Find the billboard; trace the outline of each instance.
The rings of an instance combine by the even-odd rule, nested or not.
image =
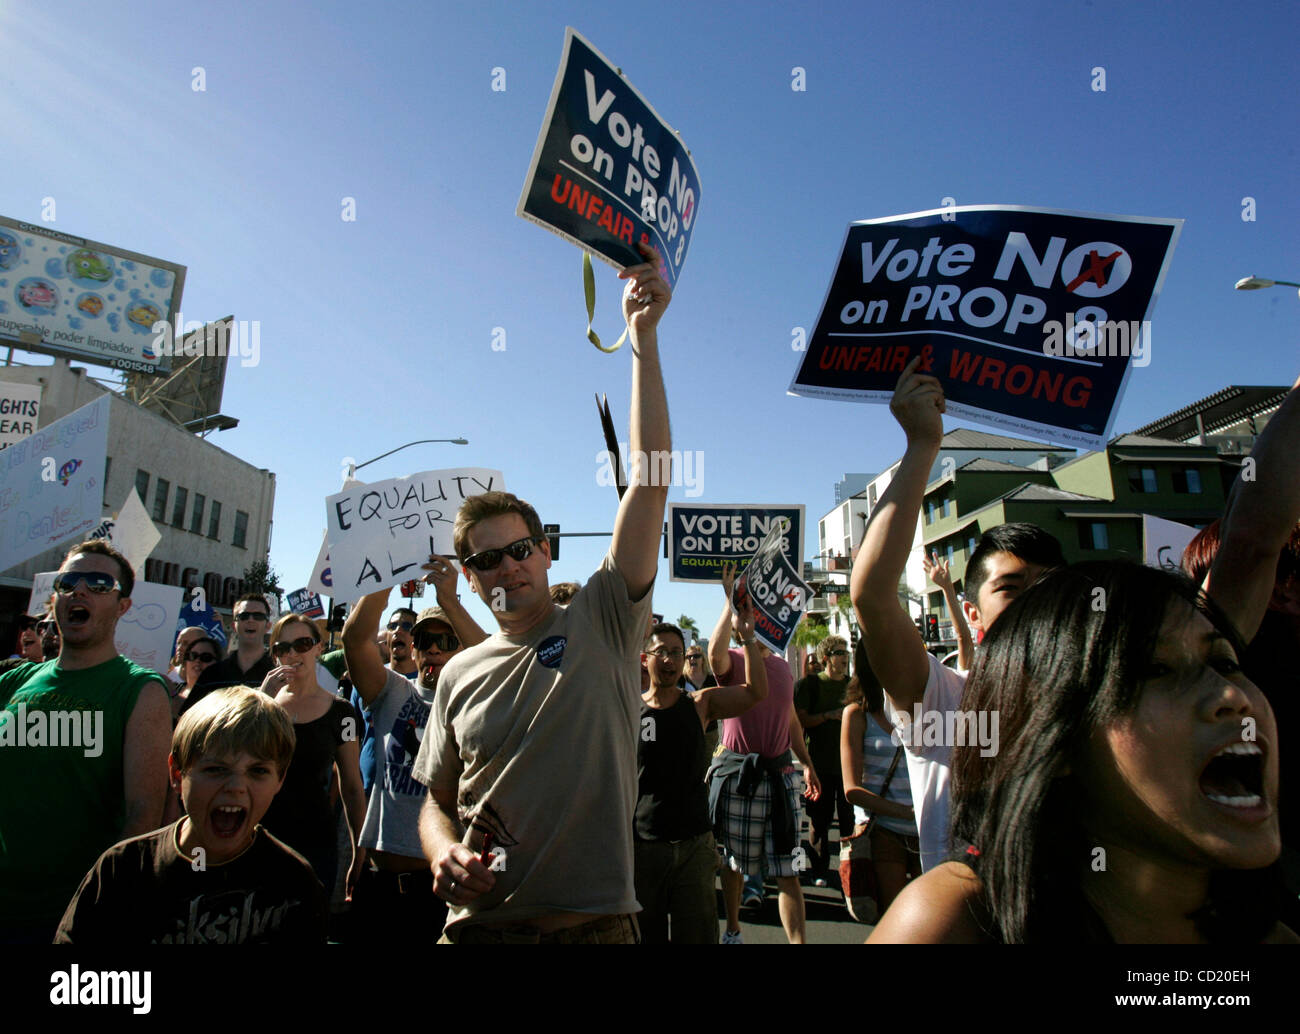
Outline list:
[[[39,415],[42,386],[38,384],[11,383],[0,380],[0,451],[35,432],[39,425]]]
[[[186,272],[182,266],[36,225],[0,217],[0,340],[24,349],[124,370],[160,375],[170,373],[170,357],[155,352],[155,322],[171,322],[178,311]]]

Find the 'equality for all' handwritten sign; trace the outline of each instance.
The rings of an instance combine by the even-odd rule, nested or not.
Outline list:
[[[364,595],[419,576],[430,553],[453,554],[453,528],[457,511],[465,499],[487,492],[505,490],[502,472],[483,468],[455,468],[422,472],[405,477],[366,484],[352,484],[326,499],[328,552],[334,600],[351,603]]]

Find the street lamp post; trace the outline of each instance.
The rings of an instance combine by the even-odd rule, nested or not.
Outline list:
[[[347,478],[352,479],[355,475],[356,471],[377,461],[409,447],[420,444],[439,443],[447,443],[459,445],[468,445],[469,441],[463,438],[422,440],[410,442],[395,448],[378,456],[359,464],[349,462]]]
[[[1300,288],[1300,283],[1281,280],[1275,280],[1252,276],[1239,279],[1234,286],[1236,290],[1254,290],[1278,286],[1289,286]]]

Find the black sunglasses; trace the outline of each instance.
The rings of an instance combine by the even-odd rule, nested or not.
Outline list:
[[[499,566],[504,556],[508,555],[517,562],[522,562],[531,555],[534,545],[545,541],[544,537],[527,537],[497,549],[489,549],[466,557],[463,563],[481,572],[492,570]]]
[[[46,634],[52,632],[57,634],[58,630],[57,623],[53,620],[41,620],[35,626],[39,633]]]
[[[414,638],[413,644],[416,649],[422,652],[428,651],[431,647],[436,646],[439,651],[444,653],[454,651],[460,648],[460,641],[455,634],[444,632],[435,632],[424,630]]]
[[[274,656],[279,657],[286,655],[292,650],[300,654],[308,653],[318,642],[311,636],[303,636],[291,641],[282,641],[274,643],[271,649]]]
[[[264,621],[269,620],[269,614],[262,612],[248,612],[246,611],[234,616],[236,622],[247,620]]]
[[[115,590],[120,591],[122,587],[114,577],[108,574],[99,572],[69,572],[58,574],[53,581],[53,590],[60,595],[68,596],[74,593],[78,584],[84,581],[88,591],[98,595],[106,594]]]
[[[827,651],[826,657],[833,657],[848,656],[848,651],[843,649],[837,649],[835,650]]]
[[[387,630],[392,631],[399,630],[409,632],[413,629],[415,623],[408,621],[399,621],[395,622],[390,622],[387,626]]]
[[[185,656],[185,662],[196,661],[204,663],[211,663],[217,660],[216,655],[210,652],[197,653],[189,652]]]

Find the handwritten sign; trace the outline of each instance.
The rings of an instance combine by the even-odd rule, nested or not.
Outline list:
[[[109,532],[110,543],[123,554],[134,571],[140,571],[149,555],[162,537],[149,517],[143,504],[133,486]]]
[[[12,383],[0,380],[0,451],[35,432],[39,425],[39,413],[42,388],[39,384]]]
[[[1131,369],[1151,361],[1150,317],[1181,228],[1182,220],[1103,215],[1018,206],[953,207],[851,224],[819,317],[789,391],[797,395],[862,402],[889,402],[902,368],[919,355],[922,370],[943,384],[949,414],[1063,444],[1095,449],[1104,447]]]
[[[620,72],[574,29],[567,28],[561,62],[516,213],[561,236],[620,270],[644,261],[635,244],[646,243],[657,251],[661,276],[674,289],[692,239],[701,192],[699,177],[692,158],[679,137]]]
[[[50,424],[0,452],[0,557],[5,568],[17,565],[68,539],[83,538],[101,523],[103,515],[103,478],[106,462],[110,396],[106,395]]]
[[[457,512],[464,499],[490,491],[504,491],[504,478],[500,471],[481,468],[454,468],[419,473],[407,477],[365,484],[351,484],[326,499],[328,553],[334,601],[353,602],[365,595],[418,576],[430,553],[454,554],[452,533]]]
[[[794,570],[800,570],[803,553],[804,506],[800,504],[783,505],[670,503],[668,509],[668,532],[671,581],[720,584],[722,564],[733,562],[742,570],[775,522],[788,521],[787,530],[781,537],[781,548]]]
[[[1183,553],[1190,542],[1198,533],[1198,529],[1187,525],[1143,514],[1144,561],[1147,565],[1172,570],[1180,570]]]
[[[743,572],[737,578],[732,591],[733,610],[747,595],[753,603],[755,618],[755,636],[775,654],[784,654],[811,596],[811,590],[788,560],[781,546],[781,539],[786,530],[783,522],[774,522]]]

